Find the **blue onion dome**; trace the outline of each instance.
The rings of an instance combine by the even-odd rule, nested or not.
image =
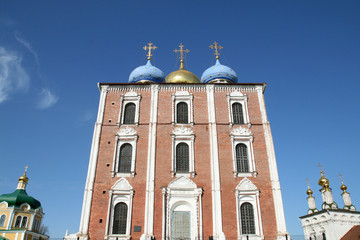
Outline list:
[[[236,74],[234,70],[233,70],[229,67],[221,64],[218,57],[217,56],[215,65],[212,66],[206,70],[204,72],[201,77],[202,84],[203,83],[212,83],[217,82],[222,83],[220,82],[231,83],[237,83],[238,79]]]
[[[165,82],[165,76],[163,72],[159,69],[151,64],[150,58],[149,60],[148,58],[147,64],[142,66],[137,67],[137,68],[132,71],[129,77],[129,83],[141,83],[146,82],[161,83]]]

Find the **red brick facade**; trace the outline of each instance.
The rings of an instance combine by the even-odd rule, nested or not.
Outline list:
[[[232,130],[240,126],[249,129],[253,135],[253,150],[257,176],[251,175],[248,179],[259,189],[260,212],[264,239],[276,239],[278,232],[277,223],[269,165],[269,159],[264,129],[264,121],[260,103],[263,92],[255,89],[263,89],[265,84],[230,84],[223,88],[221,84],[215,85],[214,95],[221,194],[222,229],[227,239],[238,239],[238,221],[236,213],[236,204],[235,189],[243,177],[234,177],[233,156],[233,149],[230,134]],[[107,222],[112,221],[108,215],[109,205],[109,191],[120,177],[110,175],[114,165],[115,137],[116,133],[125,126],[118,123],[121,106],[121,96],[128,92],[133,91],[141,96],[139,108],[139,124],[129,125],[127,126],[136,130],[138,137],[136,150],[135,171],[135,177],[125,177],[134,190],[130,234],[132,239],[139,239],[144,232],[145,208],[145,202],[146,194],[150,120],[152,97],[151,85],[117,84],[100,84],[101,87],[108,86],[107,90],[99,139],[99,146],[96,158],[96,166],[88,228],[88,239],[105,239]],[[197,88],[186,87],[181,91],[186,91],[193,95],[193,114],[194,124],[185,126],[192,129],[195,136],[194,145],[195,177],[189,177],[197,186],[203,188],[202,201],[202,235],[204,240],[213,235],[213,217],[212,182],[210,156],[210,146],[208,104],[208,94],[205,88],[205,83]],[[162,239],[163,223],[163,198],[162,187],[168,186],[176,177],[172,177],[171,171],[172,151],[172,132],[176,126],[172,124],[173,108],[172,94],[176,93],[182,85],[170,84],[160,84],[157,110],[154,197],[153,235],[158,239]],[[250,124],[230,126],[229,121],[229,106],[227,94],[238,91],[247,96],[247,108]],[[141,226],[141,232],[134,232],[134,226]],[[169,85],[174,85],[173,90]]]

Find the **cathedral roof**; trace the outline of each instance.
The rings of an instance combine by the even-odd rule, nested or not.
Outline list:
[[[19,207],[21,204],[26,203],[30,205],[32,209],[39,209],[37,208],[41,207],[41,203],[37,200],[26,193],[26,190],[20,189],[16,189],[13,193],[9,194],[4,194],[0,196],[0,202],[2,202],[4,201],[8,203],[8,206],[15,206]]]
[[[151,82],[160,83],[165,82],[165,76],[163,72],[159,69],[151,64],[150,58],[149,60],[148,58],[147,64],[142,66],[137,67],[137,68],[132,71],[129,77],[129,83],[146,82]]]
[[[229,82],[233,83],[237,83],[238,79],[236,74],[234,70],[233,70],[229,67],[221,64],[218,57],[217,57],[215,65],[212,66],[206,70],[204,72],[202,75],[201,80],[203,83],[207,83],[211,82],[215,80],[226,80]]]

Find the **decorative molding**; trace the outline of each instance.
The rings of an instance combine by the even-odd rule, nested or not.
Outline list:
[[[253,135],[251,131],[249,129],[242,127],[238,127],[236,128],[235,128],[231,131],[230,136],[251,136]]]
[[[127,191],[133,190],[133,188],[130,184],[125,178],[122,178],[118,180],[111,188],[111,190],[115,191],[118,190],[129,190]]]
[[[239,184],[237,185],[236,190],[239,191],[250,191],[248,190],[253,191],[258,190],[256,186],[247,178],[245,176],[245,178],[241,180]]]
[[[137,131],[134,129],[129,127],[129,126],[125,126],[127,127],[120,129],[119,133],[118,131],[116,135],[120,137],[125,136],[132,136],[137,135]]]
[[[192,135],[194,134],[191,128],[187,128],[187,127],[182,126],[180,127],[176,127],[172,132],[172,134],[177,135]]]
[[[168,188],[173,189],[188,189],[197,188],[197,185],[190,179],[182,176],[177,178],[176,179],[169,183]]]
[[[187,91],[194,92],[206,92],[211,89],[207,90],[207,86],[211,86],[212,89],[214,89],[214,92],[230,92],[234,91],[251,93],[256,92],[263,92],[264,87],[265,86],[261,83],[255,85],[253,84],[230,84],[232,85],[222,84],[217,85],[211,84],[188,84],[184,85],[176,84],[153,84],[135,85],[137,84],[131,85],[132,84],[126,85],[102,85],[101,88],[103,91],[116,92],[125,92],[130,91],[134,92],[138,91],[145,92],[150,92],[154,86],[158,86],[158,91],[165,92]]]
[[[138,95],[136,92],[132,91],[128,92],[127,93],[126,91],[125,96],[130,96],[137,97]]]

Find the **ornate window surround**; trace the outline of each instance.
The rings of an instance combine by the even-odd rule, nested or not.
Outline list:
[[[229,122],[231,128],[234,124],[233,117],[233,113],[232,104],[236,103],[240,103],[242,106],[243,113],[244,119],[244,125],[248,123],[249,127],[251,126],[250,121],[248,110],[248,104],[247,106],[248,99],[247,95],[245,95],[240,92],[236,91],[229,94],[227,94],[228,105],[229,121]]]
[[[114,240],[127,240],[131,239],[131,229],[132,209],[132,205],[134,192],[133,188],[130,184],[125,178],[121,178],[112,186],[109,192],[110,196],[109,199],[107,221],[106,226],[105,239]],[[114,214],[116,204],[121,202],[125,203],[128,207],[127,219],[126,234],[112,234]]]
[[[178,125],[192,125],[194,124],[193,117],[194,116],[193,109],[193,98],[194,98],[193,94],[188,92],[189,91],[178,91],[174,94],[172,94],[172,113],[173,111],[172,118],[172,124],[173,126]],[[183,123],[179,124],[177,122],[177,104],[181,102],[185,102],[187,104],[188,108],[188,122],[187,124]]]
[[[116,134],[115,141],[115,149],[113,159],[113,167],[111,173],[112,177],[116,176],[119,177],[134,177],[135,175],[136,152],[136,151],[138,136],[136,130],[133,129],[127,126],[124,128],[120,129],[120,131]],[[120,149],[122,145],[128,143],[132,145],[132,152],[131,169],[130,173],[120,173],[118,172],[119,162]]]
[[[254,184],[250,180],[245,177],[245,178],[240,181],[235,190],[236,206],[237,221],[238,239],[241,240],[246,240],[247,235],[252,239],[256,240],[260,240],[264,238],[263,234],[263,230],[261,218],[259,195],[260,192]],[[247,202],[252,204],[254,212],[255,234],[250,234],[242,235],[241,230],[241,217],[240,208],[242,204]]]
[[[135,92],[131,91],[126,93],[120,97],[120,108],[117,125],[118,125],[119,128],[122,125],[137,125],[138,127],[139,121],[139,115],[140,107],[141,95]],[[136,107],[135,110],[135,119],[134,124],[124,124],[124,120],[125,106],[129,103],[134,103]]]
[[[171,171],[172,177],[179,176],[194,177],[195,175],[194,151],[194,142],[195,136],[192,130],[192,129],[181,126],[182,127],[178,127],[173,130],[171,135],[172,139],[172,166]],[[176,170],[176,146],[180,143],[186,143],[189,147],[189,173],[177,173]]]
[[[162,187],[163,201],[163,209],[162,232],[162,239],[172,239],[172,215],[174,211],[190,211],[191,227],[191,240],[199,239],[203,239],[202,232],[202,197],[203,189],[197,187],[195,183],[191,179],[182,176],[172,181],[167,187]]]
[[[233,129],[230,134],[232,144],[233,158],[233,173],[235,178],[238,177],[250,177],[254,175],[256,177],[257,175],[253,149],[253,135],[252,133],[249,129],[241,127],[238,127]],[[236,145],[240,143],[244,143],[247,147],[248,153],[249,168],[249,172],[245,173],[239,173],[237,172],[236,153]]]

